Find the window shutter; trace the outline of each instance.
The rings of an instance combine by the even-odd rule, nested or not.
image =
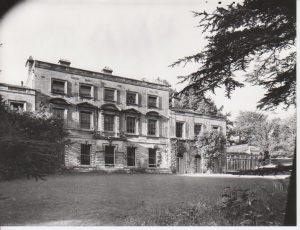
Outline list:
[[[120,91],[118,90],[116,90],[117,94],[117,101],[116,99],[118,105],[119,103],[120,105]]]
[[[162,109],[162,97],[158,97],[158,108]]]
[[[138,93],[138,105],[141,106],[142,106],[142,94]]]
[[[183,127],[185,127],[185,130],[182,131],[187,133],[184,134],[186,134],[185,137],[185,138],[189,138],[189,125],[186,121],[184,126],[183,124]]]
[[[93,94],[94,92],[93,98],[94,96],[94,100],[98,100],[98,88],[95,86],[93,86],[93,92],[94,90]]]
[[[72,95],[72,86],[71,82],[67,81],[66,80],[67,88],[67,95],[71,97]]]

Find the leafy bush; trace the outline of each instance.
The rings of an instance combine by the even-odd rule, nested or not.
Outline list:
[[[64,123],[63,119],[58,118],[44,112],[37,113],[20,111],[9,110],[4,104],[0,97],[0,178],[9,179],[25,175],[28,177],[41,178],[47,174],[55,172],[61,166],[63,159],[63,154],[64,146],[68,143],[64,139],[67,134],[64,129]]]

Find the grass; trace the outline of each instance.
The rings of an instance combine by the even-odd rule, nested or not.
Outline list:
[[[0,182],[0,225],[221,225],[231,224],[224,221],[224,217],[229,218],[224,211],[215,208],[221,207],[224,197],[224,188],[229,187],[233,190],[240,189],[250,190],[256,194],[259,200],[263,200],[271,211],[278,214],[284,210],[286,199],[286,183],[281,181],[261,178],[189,177],[174,175],[136,174],[108,174],[87,173],[83,174],[70,174],[49,176],[46,181],[39,181],[22,179]],[[276,222],[269,223],[277,226],[283,220],[279,218]]]

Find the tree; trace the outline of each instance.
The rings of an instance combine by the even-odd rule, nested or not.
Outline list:
[[[294,143],[296,135],[296,121],[295,116],[283,120],[278,118],[270,120],[268,120],[266,115],[260,113],[247,111],[244,111],[239,114],[234,123],[234,133],[239,136],[241,140],[247,143],[259,146],[263,152],[268,151],[272,157],[282,156],[287,157],[291,157],[293,153]]]
[[[210,132],[206,131],[201,134],[198,135],[197,138],[195,145],[201,157],[202,161],[202,169],[204,169],[204,171],[209,171],[213,169],[214,164],[214,160],[224,157],[226,140],[224,136],[221,132],[216,131],[212,131]]]
[[[183,94],[192,89],[198,97],[206,99],[209,92],[215,92],[215,88],[225,87],[226,96],[230,98],[232,92],[238,87],[244,86],[239,77],[236,71],[246,71],[244,79],[251,83],[264,87],[267,91],[263,98],[258,102],[258,108],[263,109],[273,109],[280,104],[284,105],[287,109],[290,105],[295,105],[296,95],[296,50],[295,46],[296,30],[296,0],[245,0],[242,5],[233,3],[226,7],[218,7],[213,13],[201,12],[194,12],[194,16],[200,18],[199,27],[203,27],[203,31],[212,34],[207,37],[208,43],[202,51],[194,55],[182,58],[170,65],[175,66],[182,63],[195,62],[200,64],[199,69],[195,72],[181,78],[183,82],[188,82],[188,85],[180,92]]]
[[[0,95],[0,177],[8,179],[26,175],[27,177],[42,178],[47,174],[52,173],[61,167],[63,158],[63,153],[64,147],[68,142],[64,139],[67,134],[64,128],[64,123],[63,119],[51,115],[44,112],[36,112],[38,113],[11,110],[4,104]]]

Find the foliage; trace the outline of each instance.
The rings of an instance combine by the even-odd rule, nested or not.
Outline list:
[[[202,160],[204,164],[203,166],[208,169],[212,169],[214,159],[218,159],[224,157],[226,140],[224,136],[221,132],[216,131],[212,131],[210,132],[206,131],[201,134],[197,136],[197,139],[195,145],[198,150],[198,153],[200,153]]]
[[[215,203],[214,205],[210,205],[204,202],[200,201],[196,203],[183,202],[174,207],[156,210],[145,216],[141,216],[138,218],[133,217],[127,218],[127,225],[150,226],[232,226],[278,226],[283,224],[284,208],[280,202],[274,202],[272,198],[282,202],[285,200],[286,193],[286,186],[279,186],[285,190],[272,192],[271,194],[266,194],[270,197],[265,197],[256,191],[247,189],[236,189],[229,187],[224,188],[220,201]]]
[[[188,82],[188,85],[183,89],[181,93],[189,92],[192,89],[199,98],[206,98],[209,92],[215,92],[216,88],[225,87],[226,96],[230,98],[232,92],[238,87],[243,87],[241,71],[246,72],[244,79],[253,84],[263,86],[267,91],[263,98],[258,103],[259,109],[272,109],[281,104],[287,108],[291,105],[295,105],[296,95],[296,50],[295,46],[296,30],[296,0],[244,0],[243,4],[235,4],[234,2],[226,7],[218,7],[213,13],[201,12],[194,12],[194,16],[200,18],[199,27],[203,27],[203,31],[211,35],[207,37],[208,43],[202,51],[194,55],[180,59],[171,65],[173,67],[182,63],[197,62],[200,66],[198,70],[186,76],[182,76],[182,82]]]
[[[64,140],[67,134],[64,130],[64,122],[61,118],[54,117],[44,112],[37,113],[9,110],[1,100],[0,109],[0,147],[1,151],[0,156],[0,177],[8,179],[25,175],[29,177],[41,178],[48,173],[52,173],[61,166],[63,157],[62,152],[66,143]]]
[[[286,156],[291,157],[295,146],[296,128],[296,117],[295,115],[289,118],[283,120],[278,118],[269,121],[267,116],[256,112],[244,111],[239,114],[234,123],[234,130],[235,134],[239,136],[242,140],[250,144],[258,145],[263,151],[269,151],[273,157],[276,156]]]

